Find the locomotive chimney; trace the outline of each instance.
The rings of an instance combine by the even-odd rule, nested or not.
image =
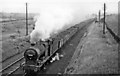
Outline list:
[[[35,46],[35,43],[31,43],[31,46]]]

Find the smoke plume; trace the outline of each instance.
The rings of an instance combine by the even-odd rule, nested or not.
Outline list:
[[[39,17],[35,17],[37,18],[35,25],[35,29],[31,32],[30,37],[31,35],[31,42],[36,42],[40,40],[41,38],[41,40],[45,40],[49,38],[52,34],[55,34],[62,30],[65,25],[69,25],[72,20],[73,20],[73,15],[71,14],[73,14],[72,10],[63,8],[53,7],[55,8],[50,9],[52,8],[42,10],[40,13]]]
[[[58,4],[55,5],[53,4],[49,6],[48,7],[47,3],[45,7],[41,7],[41,9],[39,11],[39,16],[35,17],[35,21],[36,21],[35,25],[35,29],[31,32],[30,37],[30,41],[33,43],[38,41],[41,40],[45,41],[45,40],[50,38],[51,36],[60,32],[72,26],[73,25],[74,25],[83,20],[85,20],[85,13],[84,9],[81,11],[83,5],[81,4],[82,6],[78,8],[78,6],[75,5],[77,4],[74,4],[77,8],[73,8],[73,6],[68,6],[67,3],[63,5],[63,2],[62,4],[61,2],[62,5],[59,6]]]

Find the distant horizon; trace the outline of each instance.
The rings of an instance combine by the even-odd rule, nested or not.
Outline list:
[[[13,14],[26,14],[26,12],[1,12],[0,10],[0,13],[4,13]],[[118,14],[118,12],[114,12],[116,13],[105,13],[109,15],[110,14]],[[40,14],[38,13],[29,13],[28,11],[28,14]],[[93,13],[89,15],[94,15],[92,14],[97,15],[97,13]],[[103,16],[103,13],[102,14]]]
[[[107,9],[108,12],[113,13],[117,13],[118,11],[118,4],[119,0],[88,0],[90,1],[86,0],[83,1],[79,0],[43,0],[45,1],[37,0],[1,0],[0,3],[0,7],[3,7],[1,8],[0,8],[0,12],[5,12],[12,13],[16,12],[15,13],[19,12],[17,13],[25,13],[25,6],[26,8],[25,4],[26,2],[28,3],[28,7],[29,13],[39,13],[39,9],[43,8],[47,8],[56,6],[60,6],[69,7],[73,9],[86,9],[87,6],[88,9],[92,9],[92,11],[89,11],[93,13],[99,10],[103,10],[103,4],[106,3]]]
[[[106,13],[109,14],[118,14],[118,0],[88,0],[90,1],[86,0],[82,1],[83,0],[43,0],[45,1],[37,0],[4,0],[0,1],[0,7],[3,7],[1,8],[0,8],[0,12],[9,13],[18,13],[25,14],[26,12],[26,4],[25,4],[27,1],[28,5],[28,14],[31,14],[40,15],[40,13],[45,11],[46,10],[54,11],[58,12],[55,10],[60,9],[64,9],[72,11],[74,15],[72,16],[76,16],[76,18],[82,19],[86,18],[93,17],[93,14],[98,15],[99,10],[101,10],[101,14],[103,14],[103,6],[105,2],[106,4]]]

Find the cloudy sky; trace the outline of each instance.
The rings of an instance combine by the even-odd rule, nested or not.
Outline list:
[[[0,12],[25,12],[25,5],[26,1],[28,4],[29,12],[33,13],[31,12],[35,13],[39,12],[40,8],[41,9],[52,7],[58,7],[56,6],[68,8],[75,9],[79,10],[83,12],[94,13],[98,12],[98,10],[103,10],[103,6],[104,2],[106,3],[107,7],[107,12],[114,13],[116,13],[118,9],[118,1],[120,0],[0,0]]]
[[[107,7],[106,13],[117,13],[118,9],[118,0],[0,0],[0,12],[10,12],[25,13],[25,4],[27,1],[28,5],[28,12],[31,13],[39,13],[40,16],[36,16],[37,22],[34,24],[36,25],[35,28],[30,35],[31,37],[31,41],[39,40],[40,39],[44,39],[42,40],[49,38],[51,34],[55,33],[62,30],[62,28],[66,26],[68,29],[68,27],[80,22],[88,18],[92,17],[91,14],[98,14],[98,13],[100,9],[103,14],[103,6],[105,2]]]

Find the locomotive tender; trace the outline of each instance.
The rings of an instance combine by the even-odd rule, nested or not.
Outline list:
[[[23,65],[23,69],[25,73],[30,73],[34,72],[35,73],[40,71],[47,61],[49,61],[51,58],[58,50],[59,49],[64,45],[65,42],[66,44],[66,40],[67,41],[76,33],[78,28],[73,26],[74,27],[69,28],[66,30],[62,32],[58,35],[56,35],[53,39],[52,37],[49,39],[45,41],[41,41],[41,40],[39,41],[35,44],[31,44],[31,47],[25,50],[24,54],[24,58],[25,62]]]

